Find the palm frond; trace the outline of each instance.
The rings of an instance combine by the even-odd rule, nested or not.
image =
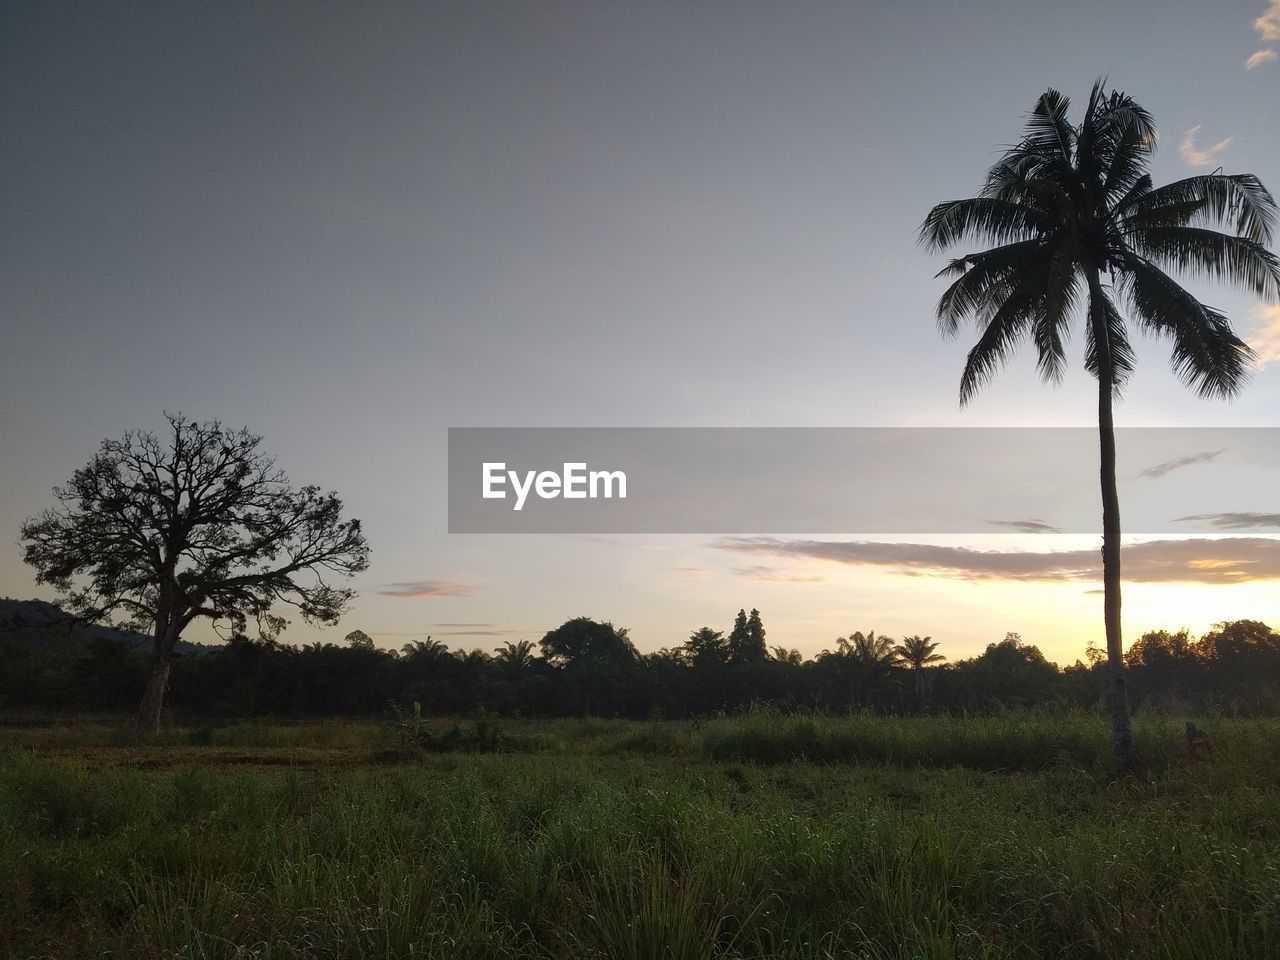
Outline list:
[[[1024,144],[1049,163],[1055,160],[1070,163],[1075,153],[1077,134],[1067,115],[1070,105],[1070,98],[1055,89],[1050,88],[1038,98],[1035,106],[1027,117]]]
[[[958,276],[940,298],[937,310],[938,327],[946,334],[953,335],[967,318],[990,315],[990,305],[1008,295],[1027,277],[1037,272],[1037,261],[1042,258],[1048,244],[1037,238],[999,247],[953,260],[937,276]]]
[[[1150,174],[1145,173],[1136,179],[1134,183],[1116,203],[1113,209],[1118,211],[1128,209],[1136,204],[1138,200],[1146,195],[1151,191],[1153,184]]]
[[[1117,395],[1134,370],[1136,359],[1123,319],[1111,298],[1103,291],[1096,294],[1091,293],[1089,303],[1089,321],[1086,337],[1085,369],[1096,377],[1102,377],[1101,364],[1100,337],[1105,336],[1110,357],[1112,389]]]
[[[1157,335],[1170,337],[1173,342],[1171,365],[1179,380],[1202,396],[1227,398],[1237,394],[1247,380],[1254,353],[1232,330],[1225,314],[1202,303],[1154,264],[1134,253],[1126,257],[1123,288],[1134,314],[1145,329]]]
[[[1040,306],[1033,328],[1033,337],[1037,350],[1037,366],[1042,378],[1056,383],[1061,381],[1066,365],[1064,341],[1069,331],[1069,322],[1078,305],[1080,285],[1076,249],[1071,241],[1063,241],[1053,252],[1043,273],[1044,283]]]
[[[1126,216],[1119,220],[1120,229],[1124,233],[1143,228],[1173,226],[1189,226],[1203,210],[1204,199],[1194,199],[1176,203],[1170,203],[1152,206],[1144,206],[1134,209]]]
[[[1213,279],[1241,285],[1264,298],[1273,299],[1280,295],[1280,260],[1261,244],[1248,238],[1201,228],[1182,226],[1154,226],[1134,228],[1127,233],[1129,244],[1135,252],[1157,263]]]
[[[1106,160],[1106,175],[1103,184],[1103,194],[1110,201],[1121,196],[1126,196],[1146,178],[1146,183],[1150,182],[1146,170],[1154,149],[1153,133],[1134,117],[1121,126],[1113,149],[1109,151]]]
[[[1056,224],[1061,222],[1063,209],[1071,203],[1067,188],[1058,175],[1061,171],[1047,170],[1043,159],[1027,152],[1021,145],[1009,150],[988,172],[980,196],[1016,203],[1035,211],[1043,222]]]
[[[939,203],[930,211],[919,231],[918,239],[930,252],[945,249],[967,239],[977,242],[1009,243],[1031,238],[1051,225],[1037,210],[1026,205],[996,198],[978,197]]]
[[[1141,196],[1125,202],[1118,209],[1121,214],[1128,215],[1143,208],[1199,200],[1203,202],[1202,212],[1210,225],[1227,224],[1239,235],[1259,244],[1271,244],[1277,218],[1277,208],[1273,197],[1257,177],[1251,174],[1227,174],[1213,173],[1183,179],[1152,190]]]
[[[990,381],[1009,358],[1028,331],[1040,295],[1033,280],[1022,284],[1005,299],[988,322],[978,342],[968,353],[960,385],[960,402],[963,407]]]

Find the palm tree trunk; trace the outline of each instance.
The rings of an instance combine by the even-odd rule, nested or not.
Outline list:
[[[1123,654],[1121,614],[1121,527],[1116,472],[1116,461],[1113,410],[1114,372],[1105,316],[1101,315],[1102,291],[1100,279],[1096,271],[1091,271],[1089,277],[1094,330],[1098,356],[1100,471],[1103,516],[1103,541],[1104,623],[1108,658],[1109,694],[1114,753],[1118,768],[1128,773],[1135,764]]]

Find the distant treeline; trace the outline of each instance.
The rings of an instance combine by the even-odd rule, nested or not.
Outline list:
[[[728,634],[704,626],[678,647],[639,654],[623,629],[582,617],[565,623],[537,642],[508,642],[494,652],[453,650],[430,638],[391,651],[380,649],[361,630],[350,633],[343,644],[286,645],[239,638],[178,657],[171,678],[171,704],[178,717],[310,717],[375,715],[394,702],[435,715],[463,715],[480,711],[534,717],[581,715],[678,718],[744,710],[754,704],[835,712],[866,710],[890,714],[990,712],[1009,707],[1092,707],[1104,704],[1106,681],[1101,652],[1089,650],[1089,661],[1062,668],[1046,659],[1038,648],[1012,633],[971,659],[945,663],[938,644],[927,637],[892,638],[857,631],[811,659],[781,647],[767,647],[760,614],[741,612]],[[1146,633],[1127,653],[1132,706],[1175,713],[1280,714],[1280,635],[1263,623],[1244,620],[1222,624],[1197,640],[1184,631]],[[7,633],[0,624],[0,708],[133,711],[139,702],[147,669],[146,650],[117,636],[70,632],[42,644]]]

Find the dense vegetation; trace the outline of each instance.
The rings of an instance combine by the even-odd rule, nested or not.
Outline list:
[[[1112,780],[1108,728],[1099,715],[1067,714],[989,718],[822,718],[760,714],[702,722],[498,721],[483,753],[423,753],[372,724],[169,726],[156,736],[124,721],[6,729],[0,740],[0,955],[20,957],[350,958],[369,957],[783,958],[864,957],[1262,958],[1280,955],[1280,731],[1275,720],[1206,720],[1215,753],[1189,758],[1180,721],[1140,715],[1134,727],[1147,767],[1144,775]]]
[[[358,630],[343,644],[284,645],[237,638],[225,645],[175,657],[170,700],[178,718],[380,716],[390,703],[419,704],[427,715],[466,715],[478,712],[524,717],[593,716],[682,718],[739,712],[755,704],[791,710],[843,713],[863,710],[886,714],[986,713],[1010,707],[1099,707],[1105,704],[1106,679],[1098,650],[1088,651],[1088,661],[1061,669],[1014,633],[973,658],[946,663],[937,643],[920,636],[899,640],[857,631],[808,661],[795,651],[767,646],[760,614],[741,612],[728,634],[704,626],[680,647],[639,654],[623,629],[580,617],[548,633],[538,644],[510,642],[495,652],[451,650],[434,639],[411,643],[399,651],[379,649]],[[1198,640],[1184,632],[1149,632],[1126,652],[1134,707],[1183,714],[1272,715],[1280,711],[1280,635],[1263,623],[1240,621],[1222,624]],[[132,710],[146,681],[147,659],[118,636],[72,636],[39,644],[8,642],[0,675],[0,708]]]

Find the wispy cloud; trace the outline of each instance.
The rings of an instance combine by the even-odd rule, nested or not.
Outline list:
[[[822,560],[855,567],[878,567],[892,573],[910,576],[928,576],[972,582],[1098,582],[1102,575],[1100,551],[1093,549],[1062,551],[991,551],[941,545],[850,541],[789,540],[766,537],[734,537],[716,542],[718,548],[739,553]],[[1222,539],[1161,540],[1127,545],[1122,550],[1125,579],[1131,582],[1222,584],[1280,580],[1280,538],[1228,538]]]
[[[440,631],[432,634],[433,637],[497,637],[514,636],[522,631],[507,629],[470,629],[468,630]]]
[[[1009,528],[1025,533],[1037,534],[1046,533],[1061,533],[1060,529],[1041,520],[1035,519],[1025,519],[1023,520],[988,520],[988,524]]]
[[[1218,165],[1220,155],[1231,143],[1234,137],[1228,137],[1207,148],[1199,148],[1196,141],[1202,125],[1198,124],[1185,132],[1179,146],[1179,152],[1184,161],[1192,167],[1210,167]]]
[[[1280,0],[1270,0],[1267,10],[1254,21],[1254,28],[1262,41],[1267,42],[1280,40]]]
[[[523,630],[500,628],[495,624],[489,623],[436,623],[428,625],[426,630],[385,632],[375,632],[370,636],[379,637],[410,637],[422,639],[432,638],[473,636],[488,637],[501,637],[529,633]]]
[[[690,566],[675,567],[676,572],[686,579],[695,580],[703,580],[710,579],[712,575],[710,570],[704,567]]]
[[[1137,478],[1152,479],[1159,479],[1178,469],[1189,466],[1213,461],[1226,451],[1220,449],[1216,451],[1207,451],[1173,459],[1144,469],[1137,474]]]
[[[1280,41],[1280,0],[1270,0],[1267,8],[1262,15],[1254,20],[1253,27],[1262,43]],[[1245,62],[1245,70],[1251,70],[1264,63],[1275,61],[1277,57],[1276,50],[1269,48],[1262,48],[1253,53]]]
[[[734,574],[741,578],[761,582],[790,583],[816,583],[825,581],[824,577],[817,575],[794,574],[783,571],[777,568],[763,565],[746,566],[733,569]]]
[[[1228,513],[1198,514],[1176,518],[1174,522],[1199,522],[1219,530],[1255,530],[1280,527],[1280,513],[1238,512],[1226,512]]]
[[[1254,315],[1259,323],[1248,339],[1256,354],[1255,368],[1260,369],[1280,361],[1280,304],[1255,309]]]
[[[472,585],[456,581],[442,580],[419,580],[388,584],[376,592],[381,595],[393,597],[413,599],[435,597],[466,597],[474,594],[475,589]]]
[[[1268,48],[1264,48],[1256,51],[1247,58],[1244,64],[1244,70],[1252,70],[1265,63],[1273,62],[1277,60],[1277,53],[1274,49]]]

